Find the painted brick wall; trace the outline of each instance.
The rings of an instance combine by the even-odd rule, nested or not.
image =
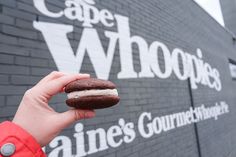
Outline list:
[[[220,2],[221,4],[223,16],[224,18],[225,26],[231,31],[235,34],[236,32],[236,25],[235,21],[236,17],[235,15],[236,11],[236,1],[234,0],[221,0]]]
[[[230,113],[222,116],[216,121],[212,119],[198,123],[195,131],[194,125],[190,125],[175,129],[168,132],[145,139],[138,134],[134,141],[128,144],[123,144],[116,148],[111,148],[88,156],[97,157],[101,156],[106,157],[123,157],[127,156],[136,157],[141,157],[146,156],[153,157],[199,157],[223,157],[236,156],[235,150],[236,146],[236,109],[235,105],[236,99],[235,95],[236,83],[231,78],[228,66],[228,58],[236,60],[236,46],[232,40],[232,36],[196,4],[190,0],[150,0],[142,1],[134,0],[124,1],[96,0],[96,8],[105,8],[114,13],[129,17],[131,35],[137,35],[143,37],[149,44],[154,41],[160,41],[166,44],[171,50],[177,47],[191,54],[196,54],[196,49],[199,48],[203,51],[204,60],[219,70],[221,76],[222,90],[218,92],[205,86],[199,85],[198,90],[192,90],[194,106],[196,107],[201,105],[212,106],[215,102],[226,101],[230,107]],[[53,19],[45,16],[35,9],[32,0],[0,0],[0,90],[0,121],[11,120],[16,110],[25,91],[31,87],[44,76],[57,68],[45,41],[41,33],[34,28],[32,24],[34,20],[44,21],[74,25],[74,32],[68,35],[71,45],[75,51],[77,47],[80,39],[81,32],[83,28],[80,23],[70,21],[65,18]],[[118,106],[104,110],[97,111],[97,115],[95,119],[81,121],[84,125],[86,130],[101,128],[107,129],[114,124],[121,118],[135,123],[135,129],[137,129],[137,119],[142,112],[151,112],[153,116],[160,116],[186,110],[191,106],[190,96],[188,82],[178,80],[173,74],[169,79],[151,78],[125,79],[117,79],[117,74],[120,70],[120,63],[119,50],[117,45],[109,79],[117,84],[119,93],[121,97],[121,101]],[[54,97],[49,104],[56,110],[60,112],[67,110],[65,103],[66,96],[64,94]],[[90,73],[94,77],[96,77],[95,73],[88,55],[86,55],[80,72]],[[65,6],[62,0],[48,1],[46,6],[53,11],[58,11]],[[70,126],[60,134],[71,138],[73,145],[73,154],[75,151],[74,126]],[[136,71],[140,71],[139,49],[133,45],[134,63],[134,67]],[[107,41],[103,33],[104,29],[101,24],[94,27],[98,30],[104,49],[108,49]],[[49,154],[53,149],[48,145],[45,150]],[[200,148],[199,149],[197,143],[196,130],[198,134]],[[59,156],[64,156],[61,152]]]

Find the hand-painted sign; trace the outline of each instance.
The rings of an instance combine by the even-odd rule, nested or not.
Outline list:
[[[119,50],[121,70],[117,75],[117,79],[142,78],[150,78],[157,77],[162,79],[166,79],[170,77],[173,72],[179,80],[184,80],[190,78],[192,88],[197,89],[199,84],[215,89],[219,92],[222,89],[219,71],[208,63],[204,61],[201,49],[197,48],[196,51],[197,56],[186,52],[179,48],[174,48],[171,54],[169,48],[163,43],[158,41],[154,41],[149,45],[141,36],[130,36],[129,18],[118,14],[112,14],[108,9],[98,9],[94,6],[95,2],[92,0],[65,0],[65,9],[58,12],[52,12],[48,10],[45,4],[45,0],[34,0],[35,7],[43,14],[49,17],[56,18],[64,16],[70,20],[77,20],[82,23],[83,29],[79,45],[76,53],[74,53],[67,37],[67,34],[73,32],[73,26],[63,24],[35,21],[33,23],[34,28],[40,31],[43,35],[57,66],[60,71],[64,71],[77,73],[80,71],[85,54],[86,52],[90,59],[96,74],[98,78],[108,79],[110,73],[116,45],[119,45]],[[107,31],[105,29],[104,33],[109,42],[107,52],[105,52],[97,31],[93,26],[93,25],[100,23],[105,27],[112,27],[117,26],[117,32]],[[138,44],[139,50],[139,57],[141,66],[141,70],[139,73],[134,70],[132,48],[132,44]],[[161,70],[159,60],[159,59],[162,54],[163,56],[165,70]],[[182,64],[183,69],[180,68],[180,64]]]

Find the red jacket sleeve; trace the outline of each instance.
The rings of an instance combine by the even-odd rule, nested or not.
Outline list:
[[[46,157],[45,153],[42,150],[40,146],[34,138],[33,136],[32,136],[27,132],[19,126],[11,122],[7,121],[0,124],[0,149],[4,144],[9,143],[13,143],[11,144],[15,145],[15,152],[10,156],[13,157]],[[1,155],[0,153],[0,157],[4,157]]]

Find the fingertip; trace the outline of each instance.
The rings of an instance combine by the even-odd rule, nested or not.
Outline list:
[[[90,74],[81,73],[83,74],[79,73],[75,74],[77,73],[72,73],[67,75],[68,76],[71,78],[73,78],[72,81],[74,80],[83,79],[90,78]]]
[[[66,72],[60,71],[52,71],[52,72],[47,75],[59,76],[62,76],[68,74]]]
[[[96,115],[96,113],[93,109],[91,112],[94,118]]]
[[[84,73],[80,73],[78,76],[78,77],[89,78],[90,76],[90,74]]]
[[[85,111],[85,118],[92,118],[96,116],[96,114],[94,110],[87,110],[89,111]]]
[[[90,74],[76,74],[78,75],[74,75],[74,77],[75,79],[70,82],[77,80],[87,79],[90,78]]]

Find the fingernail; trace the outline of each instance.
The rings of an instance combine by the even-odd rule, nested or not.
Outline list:
[[[82,78],[80,79],[85,78],[90,78],[90,74],[79,74],[78,77],[79,79]]]
[[[79,73],[80,75],[89,76],[91,75],[87,73]]]

